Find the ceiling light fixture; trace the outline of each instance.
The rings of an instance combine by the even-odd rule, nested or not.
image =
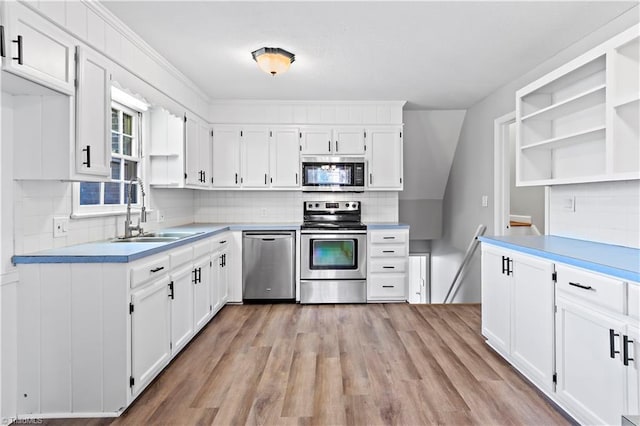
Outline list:
[[[281,48],[264,47],[252,52],[252,56],[262,70],[273,75],[284,73],[289,69],[290,64],[295,61],[295,55]]]

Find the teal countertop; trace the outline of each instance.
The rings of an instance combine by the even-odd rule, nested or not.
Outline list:
[[[484,236],[479,238],[482,242],[537,256],[555,261],[624,279],[640,283],[640,250],[632,248],[554,236]]]
[[[269,224],[193,224],[163,229],[163,231],[200,232],[192,236],[171,242],[141,243],[114,243],[109,240],[93,242],[66,247],[51,249],[29,254],[13,256],[13,263],[18,264],[45,263],[126,263],[164,251],[200,240],[227,231],[258,230],[297,230],[301,227],[299,223],[273,223]]]

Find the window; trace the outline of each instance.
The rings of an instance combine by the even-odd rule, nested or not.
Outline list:
[[[76,213],[85,214],[116,213],[124,210],[131,193],[131,204],[137,206],[139,199],[139,187],[138,182],[131,183],[132,178],[141,176],[140,113],[116,102],[112,102],[111,115],[111,182],[82,182],[76,185]]]

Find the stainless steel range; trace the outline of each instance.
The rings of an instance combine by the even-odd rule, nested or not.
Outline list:
[[[328,202],[324,201],[305,201],[304,206],[304,222],[301,228],[301,268],[300,303],[366,303],[366,260],[367,256],[366,239],[366,225],[361,223],[361,203],[357,201]]]

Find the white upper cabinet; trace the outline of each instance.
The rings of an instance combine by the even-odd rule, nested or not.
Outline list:
[[[241,183],[244,188],[264,188],[269,186],[269,142],[270,140],[268,128],[262,127],[246,127],[241,131],[242,149],[241,155],[242,161]]]
[[[241,129],[236,126],[219,126],[214,128],[213,132],[212,155],[213,159],[212,164],[212,175],[213,179],[212,186],[216,188],[232,188],[240,186],[240,155]]]
[[[111,79],[110,62],[101,55],[87,48],[77,47],[77,54],[78,83],[76,101],[76,169],[79,174],[100,176],[108,179],[110,175],[111,148],[110,143],[111,129]]]
[[[39,83],[47,87],[69,95],[74,95],[74,63],[75,43],[70,36],[46,19],[17,2],[5,2],[5,11],[8,19],[4,22],[7,23],[5,43],[6,55],[3,59],[3,68],[8,71]]]
[[[270,183],[272,188],[293,188],[300,187],[300,164],[299,133],[296,128],[275,128],[270,131]]]
[[[332,129],[327,127],[321,127],[319,128],[304,128],[300,129],[300,144],[302,148],[302,155],[331,155],[333,152]]]
[[[190,186],[201,187],[206,187],[210,186],[211,178],[211,135],[209,127],[198,119],[188,115],[187,114],[185,128],[186,175],[186,184]]]
[[[516,167],[517,184],[521,186],[560,184],[640,178],[640,132],[638,108],[640,98],[638,84],[640,71],[639,48],[640,26],[637,25],[624,32],[516,92],[516,132],[517,148]]]
[[[402,131],[400,127],[390,126],[390,127],[367,129],[367,137],[366,141],[367,149],[367,156],[369,172],[368,181],[368,188],[378,190],[391,190],[398,191],[403,189],[403,162]]]
[[[365,155],[365,131],[363,128],[355,127],[347,127],[345,128],[337,128],[333,130],[334,141],[333,150],[335,155]]]

